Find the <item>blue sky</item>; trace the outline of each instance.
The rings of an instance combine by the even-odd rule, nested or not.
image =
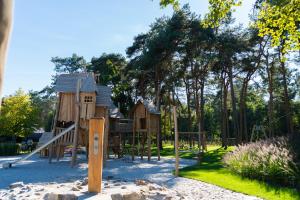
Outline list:
[[[118,53],[125,54],[126,47],[130,46],[133,40],[133,37],[142,32],[146,32],[153,21],[160,16],[172,14],[172,8],[161,9],[158,0],[60,0],[15,0],[14,26],[11,37],[5,73],[4,95],[8,95],[20,88],[26,91],[31,90],[39,90],[50,83],[54,67],[50,60],[53,56],[65,57],[70,56],[74,53],[85,57],[88,62],[94,56],[99,56],[103,53]],[[248,15],[254,0],[244,0],[243,6],[238,8],[234,15],[237,23],[248,24]],[[208,5],[207,0],[182,0],[181,3],[189,3],[192,11],[202,15],[208,11]]]

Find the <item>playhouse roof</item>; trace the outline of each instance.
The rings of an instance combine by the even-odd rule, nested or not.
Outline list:
[[[77,83],[80,78],[82,80],[81,85],[81,92],[97,92],[97,86],[93,76],[91,73],[73,73],[71,74],[62,74],[58,76],[56,81],[55,90],[57,92],[69,92],[76,93]]]
[[[109,109],[110,109],[110,117],[113,118],[124,118],[124,116],[116,106],[112,103]]]
[[[97,89],[96,104],[98,106],[107,106],[107,107],[111,106],[112,102],[111,97],[111,88],[107,86],[97,85]]]
[[[77,83],[80,78],[82,80],[81,84],[81,88],[80,91],[83,92],[96,92],[96,105],[99,106],[104,106],[109,108],[110,112],[110,117],[115,118],[124,118],[123,114],[121,113],[120,112],[118,108],[114,105],[111,99],[111,92],[112,94],[111,88],[107,86],[97,85],[95,81],[92,73],[73,73],[69,74],[62,74],[57,77],[57,79],[55,89],[56,92],[66,92],[75,93],[76,91]]]
[[[160,113],[156,108],[156,107],[152,101],[150,102],[146,100],[141,99],[139,100],[138,101],[134,107],[133,110],[135,110],[136,106],[139,104],[143,104],[149,113],[154,114],[155,114],[159,115]]]

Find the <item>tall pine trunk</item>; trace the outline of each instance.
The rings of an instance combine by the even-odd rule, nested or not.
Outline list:
[[[227,141],[228,135],[227,131],[228,129],[227,124],[228,126],[227,113],[227,94],[228,92],[226,84],[225,76],[222,73],[221,82],[220,80],[220,84],[221,92],[220,90],[221,95],[220,100],[221,104],[220,106],[221,116],[220,120],[221,126],[221,133],[222,143],[222,147],[227,148],[228,144],[228,139]]]
[[[268,92],[269,96],[268,107],[268,129],[269,137],[274,137],[274,103],[273,88],[273,84],[274,68],[274,64],[273,60],[270,67],[269,64],[269,54],[268,51],[266,57],[265,55],[266,63],[266,68],[268,83]]]
[[[285,61],[283,61],[284,53],[283,55],[282,50],[280,47],[278,54],[279,55],[281,71],[283,84],[283,96],[285,115],[286,115],[285,117],[286,121],[287,131],[288,134],[292,134],[294,132],[293,129],[292,114],[288,90],[287,71],[285,64]]]
[[[191,107],[190,105],[191,101],[191,97],[190,88],[189,81],[187,78],[185,82],[186,91],[187,103],[188,119],[188,132],[192,131],[192,126],[191,111]],[[192,135],[190,133],[189,136],[189,146],[192,147],[192,137],[191,139]]]
[[[161,103],[161,88],[160,73],[160,69],[158,66],[155,71],[155,94],[156,108],[159,113],[160,111],[161,105],[160,101]],[[162,143],[161,126],[161,116],[159,120],[159,125],[158,125],[159,127],[157,135],[159,140],[159,147],[162,151],[163,148]]]
[[[238,145],[241,141],[241,136],[239,131],[238,120],[238,115],[236,105],[236,101],[234,88],[233,81],[233,74],[232,67],[231,65],[228,69],[228,75],[230,87],[231,96],[232,110],[233,120],[234,134],[236,138],[237,143]]]

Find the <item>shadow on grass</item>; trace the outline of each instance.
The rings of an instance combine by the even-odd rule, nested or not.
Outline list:
[[[169,145],[168,146],[164,146],[163,150],[160,151],[160,155],[162,156],[169,157],[173,157],[175,156],[174,147]],[[185,150],[187,151],[180,151],[179,154],[180,158],[189,159],[194,159],[198,156],[197,155],[194,151]],[[156,148],[152,148],[151,153],[154,156],[158,155],[157,154],[157,150]]]

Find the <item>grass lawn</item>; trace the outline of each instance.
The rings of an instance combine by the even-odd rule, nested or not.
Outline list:
[[[216,146],[209,146],[208,152],[205,155],[201,163],[201,164],[185,168],[180,171],[180,176],[193,179],[199,180],[216,185],[234,191],[255,196],[260,197],[264,199],[275,200],[294,200],[300,199],[300,194],[293,189],[281,187],[277,187],[260,181],[252,180],[233,174],[225,168],[222,164],[222,156],[228,151],[232,150],[234,147],[230,147],[226,150],[220,148]],[[167,154],[168,156],[172,156],[167,148],[166,151],[162,151],[162,155]],[[183,154],[180,156],[186,158],[190,157],[194,157],[194,155],[188,154]],[[172,151],[173,154],[173,148]]]
[[[160,155],[166,157],[174,157],[175,155],[174,151],[174,147],[171,145],[164,145],[163,148],[164,149],[160,151]],[[195,158],[196,160],[197,152],[196,150],[193,151],[187,150],[185,151],[179,151],[179,154],[180,158],[193,159]],[[157,151],[156,147],[155,147],[151,149],[152,155],[155,156],[157,155]]]

